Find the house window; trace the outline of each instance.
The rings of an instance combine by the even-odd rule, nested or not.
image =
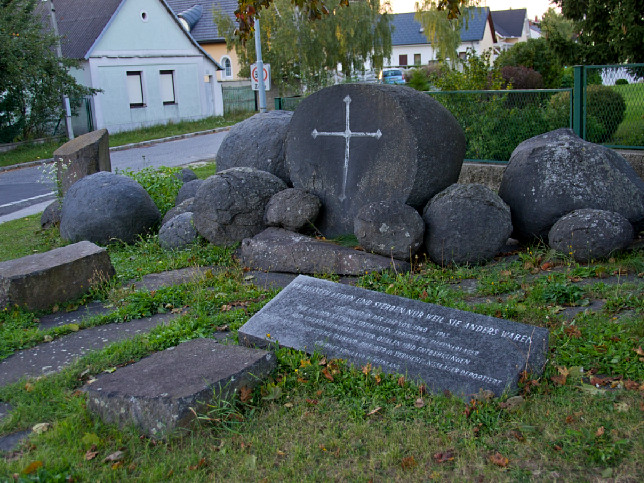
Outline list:
[[[408,64],[407,55],[399,55],[399,66],[407,66]]]
[[[140,107],[144,107],[144,103],[142,81],[142,71],[127,71],[127,89],[130,106],[132,108]]]
[[[170,70],[160,70],[160,78],[161,98],[164,105],[176,104],[175,94],[174,83],[174,71]]]
[[[414,53],[414,65],[421,65],[421,55],[420,53],[416,53],[415,55]]]
[[[221,63],[224,68],[222,72],[222,80],[225,79],[232,79],[233,75],[232,70],[232,63],[229,57],[225,56],[222,59]]]

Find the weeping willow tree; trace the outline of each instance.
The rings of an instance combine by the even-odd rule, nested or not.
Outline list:
[[[425,0],[418,8],[415,18],[422,26],[424,34],[436,52],[439,60],[446,61],[448,58],[453,66],[458,56],[457,50],[461,42],[461,31],[463,26],[467,27],[469,20],[476,12],[478,1],[468,1],[454,2],[459,4],[460,8],[457,15],[446,15],[443,9],[446,2],[438,0]]]
[[[269,7],[260,11],[260,23],[263,61],[270,64],[272,81],[281,92],[288,90],[314,90],[332,82],[332,73],[340,66],[345,77],[364,70],[367,63],[373,68],[382,68],[384,59],[391,55],[391,30],[390,15],[381,8],[380,0],[351,1],[348,6],[341,6],[342,0],[326,1],[330,14],[312,22],[304,11],[290,0],[274,0]],[[234,46],[242,66],[241,75],[249,76],[249,67],[255,60],[254,42],[246,42],[235,34],[236,25],[233,19],[215,12],[214,18],[219,31],[224,33],[227,44]]]

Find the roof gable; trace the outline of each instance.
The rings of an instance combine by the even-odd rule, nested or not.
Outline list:
[[[402,13],[393,15],[393,24],[394,28],[392,36],[392,45],[406,45],[427,44],[431,43],[421,30],[422,28],[420,22],[415,19],[415,13]],[[461,41],[466,42],[477,41],[483,39],[486,27],[489,22],[490,11],[488,7],[478,7],[469,9],[469,18],[463,24],[461,30]]]
[[[224,36],[219,33],[213,19],[213,11],[217,10],[226,14],[233,19],[235,18],[234,13],[238,8],[238,4],[237,0],[165,0],[176,15],[189,10],[199,4],[202,8],[202,14],[190,31],[190,33],[197,42],[204,43],[218,41],[220,42],[224,40]]]
[[[527,9],[509,9],[511,10],[492,11],[491,13],[496,33],[497,33],[506,38],[518,38],[522,36],[527,13]]]

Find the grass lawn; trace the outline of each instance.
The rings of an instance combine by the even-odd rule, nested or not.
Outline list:
[[[136,130],[118,133],[110,135],[110,147],[162,138],[182,134],[207,130],[232,125],[245,119],[255,112],[231,114],[225,117],[213,117],[197,121],[190,122],[184,121],[147,127]],[[47,159],[52,157],[55,150],[66,141],[37,145],[26,145],[5,153],[0,153],[0,166],[8,166],[41,159]]]
[[[520,381],[520,399],[499,398],[464,401],[446,394],[433,394],[397,375],[386,375],[368,367],[350,368],[345,363],[283,349],[277,352],[278,367],[264,385],[230,404],[217,400],[204,412],[188,437],[157,441],[140,436],[134,429],[120,430],[90,416],[79,388],[92,377],[179,343],[226,329],[236,341],[236,331],[277,293],[246,284],[246,273],[232,258],[233,249],[198,243],[185,251],[163,251],[154,235],[132,246],[114,245],[107,247],[118,275],[115,280],[84,297],[111,302],[114,312],[84,321],[82,327],[126,320],[180,307],[187,312],[170,324],[86,356],[61,373],[0,388],[0,400],[15,408],[0,424],[0,435],[46,423],[42,434],[33,434],[19,450],[0,459],[0,481],[168,481],[482,481],[641,481],[644,474],[644,321],[644,252],[642,248],[583,266],[538,245],[520,248],[516,253],[483,266],[446,268],[420,260],[412,274],[366,274],[357,281],[363,288],[549,328],[550,351],[544,375]],[[0,358],[79,329],[67,326],[42,331],[37,325],[39,314],[12,307],[0,312]],[[56,231],[40,231],[36,216],[0,225],[0,261],[63,244]],[[121,282],[150,273],[196,265],[220,267],[199,280],[150,292],[134,290]],[[567,315],[572,308],[581,310],[574,318]],[[83,300],[57,308],[65,311]],[[474,288],[474,292],[458,289],[461,284]]]
[[[612,88],[623,95],[626,104],[626,110],[623,119],[613,137],[611,144],[631,146],[644,146],[644,83],[615,86]]]

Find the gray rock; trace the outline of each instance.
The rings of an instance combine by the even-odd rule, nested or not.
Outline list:
[[[190,198],[194,198],[195,195],[200,186],[204,183],[205,180],[197,179],[190,181],[186,182],[180,189],[175,199],[175,206],[179,205],[184,201]]]
[[[128,177],[105,172],[99,172],[82,179],[72,186],[63,199],[60,230],[61,237],[72,242],[87,240],[100,244],[107,244],[114,240],[120,240],[126,243],[132,243],[140,236],[150,231],[161,219],[160,212],[149,195],[140,184]]]
[[[51,228],[60,224],[62,208],[61,209],[61,204],[57,199],[50,204],[46,207],[41,216],[40,224],[43,229],[47,229]]]
[[[164,225],[170,220],[178,215],[182,213],[188,212],[192,212],[194,201],[194,197],[186,199],[176,206],[170,209],[164,216],[162,220],[161,224]]]
[[[182,168],[179,172],[175,173],[175,177],[184,183],[187,183],[194,180],[198,179],[197,175],[196,174],[192,169],[188,168]]]
[[[0,308],[16,304],[25,307],[29,310],[45,310],[55,304],[72,300],[87,292],[93,286],[107,281],[116,274],[106,250],[86,241],[77,243],[45,252],[3,262],[0,262]]]
[[[274,194],[285,189],[286,185],[280,178],[267,172],[249,168],[231,168],[208,178],[199,189],[196,194],[193,209],[195,226],[199,234],[215,245],[230,245],[257,234],[265,228],[263,220],[264,212],[267,203]]]
[[[163,225],[160,230],[158,236],[160,245],[166,249],[183,249],[193,244],[198,239],[198,235],[193,223],[193,212],[186,212],[176,216]]]
[[[435,196],[426,206],[423,215],[426,227],[425,244],[430,259],[437,264],[474,264],[483,262],[494,257],[506,243],[512,231],[510,208],[491,189],[479,184],[471,184],[463,185],[455,184]]]
[[[217,153],[216,159],[218,172],[235,167],[249,167],[268,172],[282,179],[285,183],[290,184],[289,174],[285,166],[285,159],[284,144],[287,131],[293,112],[277,110],[257,114],[248,119],[233,126],[224,139]]]
[[[145,358],[133,364],[120,368],[113,373],[101,375],[90,385],[85,386],[88,409],[102,418],[105,422],[114,423],[123,428],[133,424],[144,434],[157,438],[165,437],[190,424],[194,419],[194,414],[207,411],[209,403],[216,398],[222,400],[230,399],[243,388],[251,389],[265,379],[275,366],[275,357],[271,352],[243,347],[222,345],[211,339],[194,339]]]
[[[298,107],[289,126],[286,148],[286,162],[294,188],[304,189],[320,198],[324,206],[316,227],[327,237],[353,233],[353,223],[359,209],[368,203],[380,201],[397,201],[421,210],[431,197],[457,181],[465,153],[465,138],[462,130],[450,112],[429,96],[408,87],[370,84],[342,84],[320,90],[303,100]]]
[[[609,256],[612,252],[627,248],[634,239],[634,231],[630,222],[619,213],[593,209],[582,209],[573,211],[559,219],[550,230],[548,237],[550,247],[563,253],[571,255],[576,261],[584,262]]]
[[[644,223],[644,183],[622,156],[610,149],[584,141],[568,129],[559,129],[524,141],[514,151],[504,173],[498,195],[511,207],[516,238],[524,239],[538,237],[545,240],[553,224],[564,215],[578,209],[589,208],[616,212],[627,218],[638,230]]]
[[[109,149],[109,133],[105,128],[76,137],[64,144],[54,151],[53,157],[56,164],[60,195],[64,195],[74,183],[85,177],[100,171],[111,172],[111,163]]]
[[[367,250],[374,253],[402,260],[410,260],[422,245],[425,226],[422,218],[416,210],[408,205],[397,202],[384,201],[367,204],[360,209],[354,220],[354,232],[360,244]]]
[[[282,229],[271,227],[254,237],[243,240],[237,256],[242,264],[253,269],[271,271],[293,273],[316,274],[363,275],[367,272],[381,272],[385,270],[393,269],[399,272],[406,272],[410,270],[410,265],[405,262],[339,245],[325,241],[318,240]]]
[[[318,197],[300,189],[291,188],[279,192],[272,196],[266,207],[264,217],[264,221],[267,226],[282,227],[288,230],[296,232],[308,225],[314,223],[319,213],[321,207],[321,203]]]

